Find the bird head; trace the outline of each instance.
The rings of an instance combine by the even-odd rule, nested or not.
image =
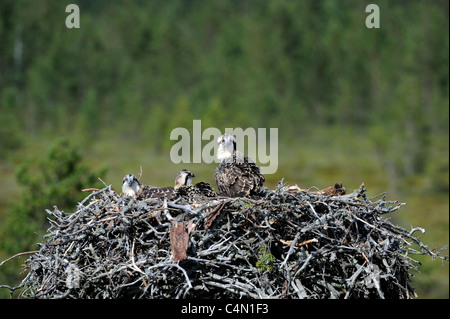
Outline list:
[[[127,174],[123,179],[122,189],[122,193],[123,193],[128,196],[133,196],[137,194],[135,193],[138,193],[140,188],[140,184],[138,180],[135,175],[131,174]]]
[[[232,156],[236,149],[236,139],[233,135],[226,133],[225,134],[221,136],[217,139],[218,146],[217,155],[217,159],[222,160],[231,156]]]
[[[175,180],[175,183],[174,188],[176,189],[183,186],[191,186],[192,184],[192,178],[196,176],[193,173],[186,169],[183,169],[177,173]]]

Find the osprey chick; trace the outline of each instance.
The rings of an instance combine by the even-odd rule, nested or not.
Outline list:
[[[213,189],[209,183],[203,182],[196,183],[193,187],[192,178],[196,176],[191,172],[185,169],[184,169],[179,172],[181,181],[184,181],[184,185],[180,185],[180,186],[176,188],[177,192],[180,196],[187,197],[190,202],[195,201],[200,201],[205,200],[205,197],[213,197],[217,196],[216,192]]]
[[[187,170],[183,169],[177,173],[175,180],[174,187],[157,187],[141,192],[141,197],[146,198],[150,198],[150,197],[163,199],[172,200],[179,196],[179,194],[177,190],[181,188],[181,187],[192,186],[192,178],[193,174]]]
[[[150,189],[154,189],[155,187],[148,185],[141,185],[135,175],[131,174],[127,174],[123,179],[122,189],[122,193],[126,195],[127,196],[134,196],[139,193],[148,191]]]
[[[260,169],[252,160],[243,154],[236,150],[236,141],[235,137],[229,134],[225,134],[220,136],[217,141],[219,146],[217,152],[217,156],[221,161],[221,162],[215,171],[215,182],[221,194],[232,197],[247,197],[256,195],[258,196],[262,195],[263,190],[262,188],[265,178]]]

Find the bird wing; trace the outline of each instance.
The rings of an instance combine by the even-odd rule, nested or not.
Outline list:
[[[207,197],[213,197],[217,196],[217,194],[209,183],[203,182],[199,182],[195,184],[194,189],[198,190],[200,193]]]
[[[237,175],[231,164],[221,163],[215,170],[215,182],[220,194],[223,194],[228,196],[232,196],[231,191],[232,193],[231,186],[236,183]]]
[[[141,197],[146,198],[157,198],[162,199],[167,198],[165,199],[171,200],[178,196],[177,195],[177,194],[173,187],[154,187],[150,188],[147,188],[140,193]]]
[[[203,182],[199,182],[194,186],[183,186],[176,189],[177,194],[182,198],[186,200],[191,203],[196,202],[198,203],[208,201],[212,197],[218,196],[212,189],[209,184]],[[208,189],[206,185],[210,186]]]
[[[244,158],[238,161],[235,160],[231,161],[224,161],[215,169],[215,176],[216,184],[220,192],[228,196],[236,197],[256,195],[258,194],[265,180],[264,176],[260,171],[259,167],[251,160],[244,156]]]

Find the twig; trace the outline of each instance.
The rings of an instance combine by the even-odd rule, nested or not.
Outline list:
[[[106,190],[110,189],[111,185],[109,185],[102,189],[94,192],[90,194],[84,199],[83,200],[79,205],[83,206],[86,201],[87,201],[94,196],[96,196],[101,193],[106,191]]]
[[[300,234],[301,233],[297,233],[292,243],[289,244],[292,244],[287,254],[285,259],[284,260],[281,265],[283,267],[285,266],[289,257],[293,252]],[[284,244],[284,242],[280,240],[283,244]]]
[[[285,240],[279,240],[282,244],[287,245],[291,245],[297,247],[299,247],[310,243],[317,242],[319,241],[315,238],[312,239],[308,240],[307,240],[301,243],[298,243],[297,245],[295,238],[293,242],[283,241]],[[292,247],[291,248],[292,250]]]
[[[135,239],[133,239],[132,247],[131,252],[131,259],[133,267],[133,268],[142,274],[146,275],[145,274],[145,272],[144,272],[138,267],[137,266],[134,259],[134,251],[135,243]]]
[[[164,201],[163,206],[164,210],[163,210],[166,217],[169,221],[173,221],[176,219],[174,218],[173,218],[169,212],[168,207],[168,203],[166,198],[164,198]]]
[[[142,166],[141,164],[140,169],[140,170],[138,174],[138,181],[140,181],[143,173]]]
[[[30,251],[18,253],[8,258],[2,262],[0,263],[0,267],[1,266],[7,262],[17,257],[30,254],[38,253],[40,251],[38,250],[32,250],[34,251]]]
[[[86,188],[88,189],[83,189],[80,191],[85,192],[96,191],[100,191],[100,189],[96,188]]]
[[[102,181],[102,183],[105,187],[109,187],[108,186],[99,176],[98,179],[101,183]]]

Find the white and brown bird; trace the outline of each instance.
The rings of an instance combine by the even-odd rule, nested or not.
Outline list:
[[[215,181],[221,196],[222,195],[233,197],[246,197],[261,196],[264,190],[262,187],[265,180],[264,176],[261,172],[259,167],[249,158],[236,149],[236,141],[235,137],[229,134],[224,134],[217,139],[218,144],[217,157],[221,162],[215,170]]]
[[[143,192],[147,192],[148,190],[156,188],[154,186],[146,185],[141,185],[139,181],[134,174],[128,174],[123,178],[122,189],[122,193],[126,195],[127,196],[135,196]]]
[[[158,187],[145,190],[140,193],[140,197],[145,198],[156,198],[163,199],[172,200],[180,196],[180,190],[188,187],[192,187],[192,178],[194,175],[185,168],[177,173],[175,178],[174,187]]]
[[[186,198],[189,202],[196,201],[196,202],[205,200],[208,198],[217,196],[217,194],[214,190],[209,183],[203,182],[196,183],[194,186],[192,183],[192,179],[196,176],[188,170],[184,169],[178,173],[180,176],[180,180],[184,181],[184,185],[180,185],[176,190],[178,194],[182,197]]]

